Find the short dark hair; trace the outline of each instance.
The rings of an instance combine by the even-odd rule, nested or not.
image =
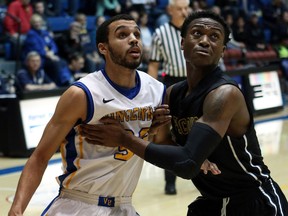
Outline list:
[[[186,35],[190,24],[193,20],[201,18],[209,18],[214,20],[222,25],[224,30],[224,45],[225,45],[230,41],[230,37],[229,37],[231,32],[229,27],[223,18],[223,17],[209,10],[202,10],[204,11],[199,11],[193,12],[186,18],[182,26],[181,31],[181,36],[183,39]]]
[[[116,21],[121,20],[131,20],[135,21],[133,17],[127,14],[118,14],[105,21],[97,28],[96,39],[96,45],[98,49],[98,43],[106,43],[108,42],[109,28],[108,28],[110,24]]]
[[[72,61],[76,60],[76,61],[80,59],[80,58],[84,58],[83,54],[79,52],[75,52],[71,53],[68,57],[68,62],[69,64],[73,62]]]

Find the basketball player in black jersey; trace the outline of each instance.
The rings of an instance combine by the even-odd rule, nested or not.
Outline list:
[[[154,114],[154,130],[150,130],[150,135],[164,143],[170,144],[172,140],[178,145],[160,145],[133,137],[127,132],[121,128],[116,120],[106,118],[101,121],[105,124],[84,129],[85,136],[89,136],[86,132],[90,132],[89,142],[93,144],[116,146],[120,145],[124,146],[147,161],[162,168],[171,170],[180,177],[191,180],[202,195],[190,204],[188,210],[187,216],[288,216],[288,203],[280,188],[270,175],[270,171],[264,163],[254,126],[253,116],[250,108],[237,84],[229,77],[223,73],[217,65],[224,52],[226,44],[229,40],[229,29],[223,18],[208,11],[201,11],[190,14],[184,22],[181,32],[182,39],[181,44],[185,57],[187,69],[187,80],[178,83],[168,88],[166,101],[170,108],[170,115],[166,106],[159,107]],[[206,158],[210,161],[217,164],[222,174],[214,175],[209,173],[205,175],[200,170],[200,166]],[[173,128],[171,134],[168,126],[163,126],[156,130],[157,126],[165,124],[171,120]]]

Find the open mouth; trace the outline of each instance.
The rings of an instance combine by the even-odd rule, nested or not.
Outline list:
[[[139,57],[141,54],[141,52],[139,48],[133,48],[129,50],[129,54],[133,56],[134,57]]]

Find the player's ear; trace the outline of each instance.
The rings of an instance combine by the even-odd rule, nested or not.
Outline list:
[[[98,45],[98,49],[101,54],[104,55],[107,53],[107,49],[104,43],[99,43]]]
[[[222,59],[224,57],[224,53],[226,49],[226,46],[223,46],[223,50],[221,56]]]

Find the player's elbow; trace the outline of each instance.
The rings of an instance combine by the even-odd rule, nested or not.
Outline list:
[[[190,159],[187,159],[187,160],[180,162],[175,163],[174,167],[173,168],[173,172],[178,176],[185,179],[191,179],[195,177],[200,171],[200,166],[199,166],[195,163],[196,162]]]

